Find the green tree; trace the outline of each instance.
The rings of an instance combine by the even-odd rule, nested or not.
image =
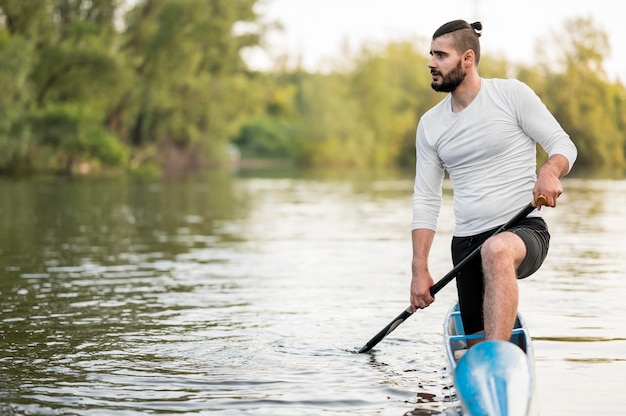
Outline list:
[[[124,146],[131,148],[135,157],[131,166],[139,164],[146,153],[175,148],[202,161],[218,162],[225,157],[229,138],[248,117],[258,113],[263,101],[258,82],[248,71],[240,55],[242,48],[258,45],[263,26],[256,24],[255,0],[145,0],[136,2],[126,16],[126,26],[116,28],[116,17],[122,9],[123,0],[0,0],[0,79],[5,93],[0,99],[0,171],[28,164],[71,171],[73,163],[84,162],[96,164],[125,163],[125,152],[111,151]],[[75,145],[84,142],[84,138],[60,138],[47,131],[90,132],[97,137],[89,146]]]
[[[556,66],[548,66],[544,75],[545,80],[539,93],[578,147],[579,155],[576,167],[582,169],[623,170],[626,166],[625,150],[626,140],[624,129],[624,91],[622,86],[608,81],[604,67],[603,60],[610,50],[607,35],[590,18],[578,18],[566,22],[563,33],[555,35],[552,46],[560,58],[555,61]]]
[[[0,29],[0,172],[13,172],[21,168],[33,143],[29,126],[24,117],[24,113],[27,111],[32,93],[27,80],[28,69],[33,58],[33,43],[22,37],[13,40],[7,29]]]
[[[174,144],[171,148],[196,149],[191,154],[210,163],[218,163],[224,159],[229,136],[234,135],[244,119],[261,102],[251,93],[254,89],[240,55],[241,49],[258,44],[259,34],[249,31],[238,35],[234,33],[235,25],[242,22],[255,22],[257,16],[254,10],[255,0],[146,0],[141,2],[129,13],[122,51],[133,72],[126,93],[122,94],[109,115],[109,125],[133,147]]]
[[[60,125],[92,125],[95,118],[102,122],[117,88],[117,76],[118,64],[114,55],[115,34],[113,17],[116,4],[115,0],[4,0],[0,5],[4,21],[5,40],[0,53],[9,55],[19,47],[21,57],[13,61],[12,83],[23,86],[21,105],[13,109],[8,105],[2,105],[0,111],[20,113],[6,118],[15,122],[12,126],[5,128],[0,143],[4,149],[19,149],[19,153],[11,150],[12,158],[3,160],[5,169],[12,163],[24,165],[43,163],[50,168],[71,171],[74,163],[80,160],[92,160],[98,163],[124,163],[124,158],[111,158],[109,152],[115,138],[109,135],[99,135],[103,140],[91,140],[90,151],[74,146],[75,140],[49,140],[48,127],[53,130]],[[66,111],[69,107],[88,106],[88,111]],[[45,126],[45,121],[54,121],[54,126]],[[119,142],[112,147],[120,148]],[[17,156],[22,162],[15,163]],[[85,120],[76,119],[85,115]]]
[[[44,9],[39,3],[17,0],[0,0],[0,72],[0,172],[14,172],[24,168],[28,155],[34,144],[26,114],[30,106],[34,92],[29,82],[29,72],[36,58],[37,33],[45,26],[41,22]]]
[[[370,157],[374,144],[374,136],[360,123],[359,114],[359,105],[352,95],[345,75],[341,74],[320,75],[312,76],[301,76],[299,97],[298,96],[301,119],[297,126],[297,130],[303,141],[303,151],[300,161],[304,165],[312,167],[360,168],[367,167],[371,161]]]
[[[128,150],[117,138],[108,132],[102,122],[102,112],[98,111],[96,107],[91,107],[74,104],[55,104],[34,113],[31,117],[32,128],[39,141],[38,155],[41,164],[45,164],[45,160],[52,160],[53,167],[68,174],[72,174],[76,164],[81,161],[92,160],[102,164],[115,166],[126,163],[128,156]]]
[[[266,101],[266,116],[257,119],[237,136],[237,144],[253,150],[251,143],[263,143],[264,151],[256,147],[255,154],[278,157],[286,153],[277,149],[290,145],[297,160],[302,166],[319,167],[343,167],[376,169],[393,167],[400,163],[413,164],[415,132],[418,117],[439,99],[431,90],[427,81],[429,77],[425,58],[415,50],[410,42],[387,45],[383,50],[362,49],[355,58],[353,62],[326,74],[305,72],[301,68],[294,71],[282,70],[269,88],[269,97]],[[293,136],[287,140],[284,135],[285,131]]]

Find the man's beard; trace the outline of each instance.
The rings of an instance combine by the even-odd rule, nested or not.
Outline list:
[[[456,67],[448,73],[444,75],[439,72],[434,72],[442,77],[441,84],[439,84],[434,81],[431,83],[431,87],[436,91],[441,92],[452,92],[462,83],[466,76],[466,72],[462,70],[461,60],[460,59]]]

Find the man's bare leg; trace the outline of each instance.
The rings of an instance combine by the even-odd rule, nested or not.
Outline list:
[[[485,285],[485,290],[483,308],[485,331],[485,340],[509,340],[511,335],[518,307],[518,291],[516,271],[527,253],[524,243],[516,234],[509,232],[504,232],[488,239],[481,249],[482,263]]]

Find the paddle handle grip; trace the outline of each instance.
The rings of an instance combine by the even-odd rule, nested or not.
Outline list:
[[[547,204],[547,199],[545,195],[539,195],[536,200],[530,203],[536,208]]]

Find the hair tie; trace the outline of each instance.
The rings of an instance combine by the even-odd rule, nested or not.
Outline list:
[[[479,38],[481,35],[482,27],[482,23],[480,22],[475,22],[470,24],[471,27],[474,31]]]

